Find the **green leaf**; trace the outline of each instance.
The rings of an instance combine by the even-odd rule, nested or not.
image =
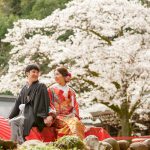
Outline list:
[[[69,37],[70,36],[74,34],[73,30],[67,30],[66,32],[58,37],[57,40],[64,41],[66,41]]]
[[[114,82],[110,82],[115,85],[116,89],[120,89],[120,87],[121,87],[119,83],[115,81],[112,81]]]

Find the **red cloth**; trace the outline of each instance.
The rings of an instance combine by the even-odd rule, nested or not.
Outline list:
[[[8,120],[1,116],[0,117],[0,138],[6,140],[10,140],[11,134],[11,128],[9,124]]]
[[[87,128],[85,132],[85,137],[90,136],[88,135],[93,135],[97,136],[100,141],[105,139],[111,137],[107,131],[101,127],[89,127],[91,128]]]
[[[30,133],[27,137],[26,135],[26,140],[32,140],[34,139],[39,140],[45,142],[52,142],[56,140],[56,135],[57,135],[54,127],[46,127],[41,131],[43,132],[39,132],[37,128],[35,127],[33,127],[30,131]],[[100,127],[90,127],[89,129],[88,127],[85,133],[85,137],[90,136],[88,135],[93,135],[97,136],[100,141],[105,139],[111,137],[106,130]]]
[[[45,142],[52,142],[56,140],[56,132],[54,127],[44,127],[42,131],[41,132],[36,128],[38,127],[32,127],[32,129],[30,131],[29,135],[24,138],[27,140],[33,140],[34,139],[39,140]]]

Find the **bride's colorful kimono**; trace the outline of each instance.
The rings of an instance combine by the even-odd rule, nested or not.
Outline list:
[[[58,84],[55,84],[49,88],[48,91],[50,99],[50,112],[55,111],[56,113],[56,118],[53,125],[52,126],[56,128],[57,136],[57,138],[61,137],[65,135],[76,135],[82,139],[84,138],[84,133],[85,127],[81,122],[79,116],[79,111],[78,104],[76,100],[76,96],[74,91],[73,90],[73,89],[66,85],[64,86],[62,86]]]

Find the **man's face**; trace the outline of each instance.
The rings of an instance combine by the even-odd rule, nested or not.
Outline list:
[[[27,73],[27,77],[29,82],[34,82],[38,80],[40,73],[38,70],[33,69],[28,72]]]

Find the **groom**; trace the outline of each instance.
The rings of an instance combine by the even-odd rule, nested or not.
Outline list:
[[[19,138],[21,132],[18,132],[22,130],[22,139],[26,140],[25,139],[25,136],[29,135],[30,131],[30,130],[32,127],[36,127],[40,130],[42,130],[43,129],[45,125],[44,120],[48,115],[49,109],[49,98],[47,90],[47,88],[44,84],[40,83],[38,79],[40,74],[40,70],[38,65],[34,64],[30,64],[32,65],[28,65],[25,70],[25,73],[27,77],[27,82],[25,86],[22,89],[20,93],[18,98],[17,98],[14,106],[9,116],[9,117],[11,124],[12,134],[11,139],[20,143],[25,142],[23,141],[19,141],[20,137]],[[24,104],[24,108],[23,113],[24,115],[23,122],[22,124],[22,120],[14,119],[17,118],[20,113],[20,109],[18,108],[23,104]]]

